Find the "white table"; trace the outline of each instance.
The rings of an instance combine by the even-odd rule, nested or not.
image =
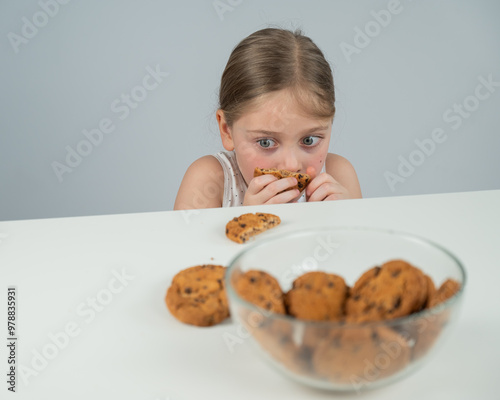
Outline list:
[[[237,336],[235,325],[229,321],[213,328],[198,328],[180,323],[169,314],[162,300],[174,274],[187,267],[204,263],[226,264],[244,246],[229,241],[224,234],[225,222],[244,212],[271,212],[279,215],[284,222],[274,230],[288,231],[308,226],[364,226],[390,228],[417,234],[438,242],[456,254],[467,267],[468,279],[462,311],[454,331],[426,366],[403,380],[387,387],[363,393],[359,397],[369,399],[499,399],[500,395],[497,388],[500,354],[500,190],[489,191],[240,208],[187,212],[183,211],[5,222],[0,223],[0,367],[1,374],[0,399],[7,399],[8,338],[7,325],[7,286],[16,286],[16,347],[17,399],[125,399],[144,400],[167,399],[312,399],[353,397],[314,390],[295,383],[280,375],[252,354],[252,347],[244,339],[229,351],[224,339],[226,331]]]

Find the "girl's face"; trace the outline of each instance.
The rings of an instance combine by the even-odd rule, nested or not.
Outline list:
[[[217,116],[223,143],[226,150],[230,151],[234,149],[239,167],[247,186],[253,177],[255,167],[285,169],[293,172],[306,173],[307,167],[313,167],[316,175],[320,172],[324,164],[328,151],[332,124],[332,120],[316,119],[306,115],[291,95],[286,89],[266,94],[251,109],[233,123],[232,129],[226,126],[224,121],[223,114],[220,109]]]

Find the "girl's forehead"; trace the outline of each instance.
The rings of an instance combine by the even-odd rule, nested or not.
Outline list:
[[[247,131],[265,131],[279,133],[285,131],[290,132],[292,127],[292,131],[302,132],[310,130],[327,130],[331,128],[332,119],[321,119],[308,115],[299,108],[278,107],[263,107],[247,113],[243,114],[241,118],[235,122],[236,126]]]
[[[262,95],[255,99],[248,105],[240,118],[240,123],[250,124],[254,123],[275,124],[283,125],[289,123],[320,124],[327,125],[332,123],[332,118],[319,118],[311,114],[307,106],[309,99],[305,98],[298,99],[297,94],[286,89],[278,91],[272,92]]]

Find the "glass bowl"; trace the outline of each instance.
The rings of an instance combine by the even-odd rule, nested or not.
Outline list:
[[[283,234],[258,237],[231,260],[226,273],[226,290],[233,320],[247,331],[260,356],[279,371],[294,380],[313,387],[330,390],[356,392],[389,384],[407,375],[425,363],[449,332],[457,318],[466,281],[466,274],[462,263],[450,252],[429,240],[406,233],[368,228],[317,228]],[[322,271],[342,276],[350,288],[364,272],[371,268],[395,259],[404,260],[418,268],[432,279],[437,288],[447,279],[452,279],[460,283],[460,288],[452,297],[433,307],[424,309],[402,317],[377,321],[353,322],[346,318],[339,321],[310,321],[268,311],[245,300],[236,292],[235,283],[239,276],[249,270],[261,270],[276,278],[284,294],[291,289],[294,280],[301,275],[313,271]]]

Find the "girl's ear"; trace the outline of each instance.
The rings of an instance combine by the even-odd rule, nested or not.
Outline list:
[[[224,148],[228,151],[234,150],[234,144],[232,135],[231,130],[228,125],[225,118],[223,111],[219,109],[216,113],[217,122],[218,124],[222,142]]]

